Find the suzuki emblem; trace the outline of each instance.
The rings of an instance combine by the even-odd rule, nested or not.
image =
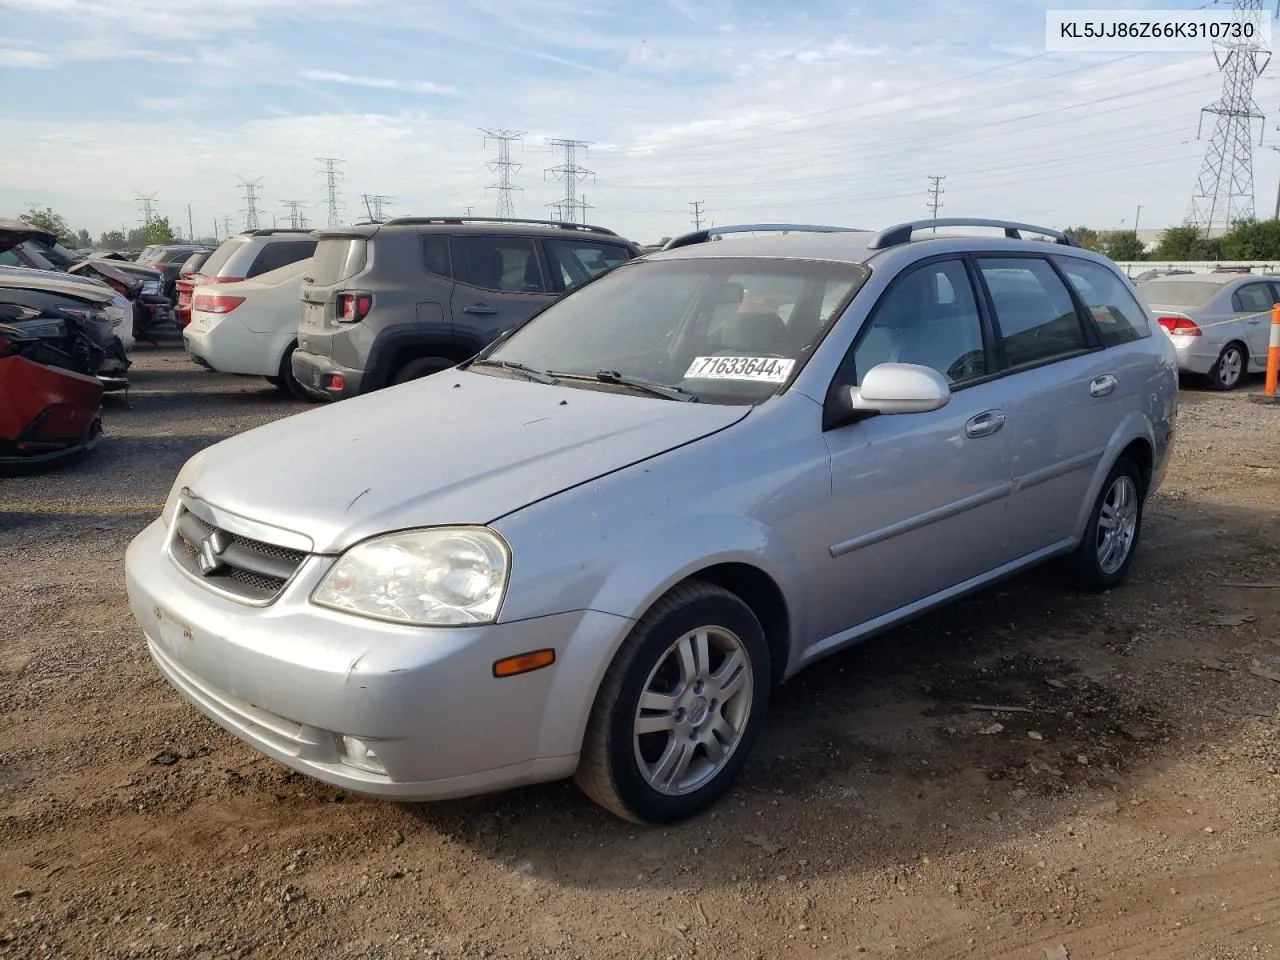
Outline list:
[[[229,545],[226,534],[220,530],[215,530],[200,542],[198,553],[198,559],[202,575],[209,576],[221,570],[225,565],[221,555]]]

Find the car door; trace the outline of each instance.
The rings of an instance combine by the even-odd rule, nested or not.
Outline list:
[[[1254,315],[1244,319],[1243,324],[1249,352],[1250,368],[1257,370],[1265,369],[1266,356],[1269,347],[1270,327],[1270,311],[1275,304],[1280,302],[1280,283],[1269,281],[1266,285],[1268,295],[1264,298],[1255,298],[1262,303],[1270,301],[1261,311],[1254,311]]]
[[[1007,387],[997,374],[988,331],[966,262],[960,258],[941,258],[916,266],[896,279],[869,314],[838,378],[858,378],[882,362],[911,362],[932,367],[948,379],[953,393],[947,406],[929,413],[872,416],[825,432],[830,453],[832,493],[828,531],[831,565],[822,627],[826,636],[868,623],[997,568],[1012,559],[1006,504],[1011,484]]]
[[[1013,478],[1009,509],[1016,553],[1021,557],[1059,548],[1073,536],[1074,526],[1096,470],[1113,433],[1127,410],[1132,391],[1142,387],[1132,369],[1126,366],[1126,354],[1103,348],[1097,327],[1084,319],[1064,277],[1045,256],[998,254],[974,259],[991,308],[1009,387],[1010,431]]]
[[[555,298],[547,281],[533,237],[504,234],[461,234],[451,236],[450,244],[454,284],[451,296],[451,312],[456,339],[472,341],[477,351],[507,330],[518,325]]]

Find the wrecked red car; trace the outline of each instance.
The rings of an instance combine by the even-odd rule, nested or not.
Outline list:
[[[20,323],[0,323],[0,473],[41,465],[80,454],[94,447],[102,436],[101,417],[103,386],[97,378],[75,370],[81,362],[66,350],[66,337],[51,338],[39,330],[24,330],[22,320],[39,320],[38,311],[26,311],[13,317]],[[77,343],[71,352],[75,354],[81,345]]]

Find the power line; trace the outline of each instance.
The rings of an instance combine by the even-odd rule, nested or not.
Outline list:
[[[1200,123],[1202,127],[1205,113],[1216,117],[1213,133],[1208,144],[1186,220],[1187,224],[1203,228],[1207,237],[1218,221],[1227,226],[1241,219],[1253,219],[1255,204],[1252,164],[1253,158],[1252,121],[1266,121],[1253,97],[1253,84],[1269,62],[1270,54],[1260,41],[1249,39],[1226,44],[1214,43],[1215,59],[1223,76],[1222,93],[1218,100],[1201,110]],[[1263,0],[1233,0],[1234,21],[1255,27],[1249,36],[1257,36]]]
[[[696,230],[701,230],[702,223],[703,209],[705,205],[703,201],[692,201],[688,204],[692,209],[692,221]]]
[[[939,208],[943,205],[940,198],[945,191],[940,184],[945,179],[945,175],[927,175],[930,182],[928,193],[928,205],[931,217],[936,219]]]
[[[521,142],[525,132],[504,129],[492,130],[480,128],[485,135],[484,145],[487,146],[490,140],[496,141],[498,149],[498,158],[487,164],[488,170],[498,173],[498,182],[485,189],[497,191],[497,218],[502,219],[514,218],[515,214],[512,193],[518,190],[523,192],[523,188],[512,185],[511,176],[520,170],[524,164],[511,160],[510,150],[512,142]]]
[[[241,177],[237,179],[244,190],[244,198],[246,206],[242,212],[245,214],[245,231],[259,230],[259,213],[258,204],[261,198],[257,190],[261,183],[261,178],[251,181]]]
[[[302,229],[305,222],[305,217],[301,214],[305,201],[299,200],[286,200],[281,203],[289,208],[289,221],[291,229]]]
[[[343,205],[339,197],[338,188],[338,182],[342,177],[342,173],[337,169],[337,165],[346,161],[338,158],[321,157],[314,159],[323,165],[323,169],[318,172],[325,174],[325,202],[328,208],[328,227],[332,229],[340,227],[340,211]]]
[[[544,179],[548,175],[563,182],[566,187],[563,200],[548,204],[557,210],[557,219],[572,223],[585,222],[585,212],[589,207],[584,198],[579,199],[577,195],[577,186],[589,177],[594,181],[595,173],[576,163],[578,149],[585,151],[590,146],[587,141],[564,139],[549,139],[546,141],[551,147],[563,150],[564,159],[562,163],[546,169]]]

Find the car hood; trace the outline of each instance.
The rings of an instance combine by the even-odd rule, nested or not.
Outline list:
[[[37,240],[52,246],[56,241],[56,237],[42,229],[24,221],[0,218],[0,253],[8,251],[22,243],[31,240]]]
[[[750,407],[675,402],[635,395],[548,385],[454,370],[285,419],[228,439],[197,455],[180,474],[178,484],[216,508],[311,537],[315,552],[335,552],[374,534],[420,526],[488,523],[539,500],[731,426],[748,415]]]
[[[0,288],[15,288],[37,290],[71,296],[80,299],[103,304],[114,302],[115,292],[110,287],[91,278],[73,276],[65,273],[16,267],[0,267]]]

